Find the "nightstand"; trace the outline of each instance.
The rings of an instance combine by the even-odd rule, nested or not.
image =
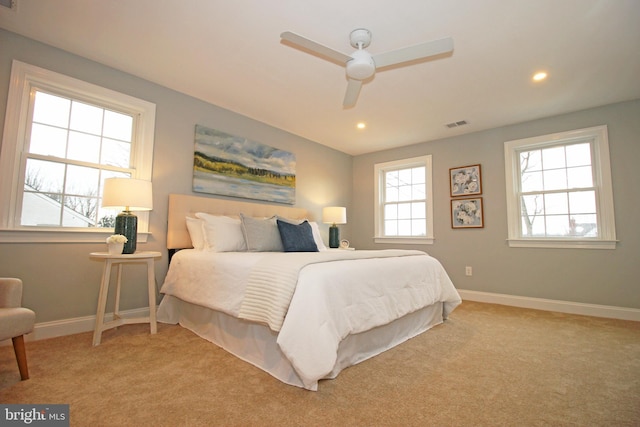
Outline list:
[[[90,257],[96,259],[100,259],[104,261],[103,272],[100,287],[96,317],[96,323],[93,338],[93,345],[96,346],[100,344],[102,331],[117,327],[124,324],[143,323],[150,323],[150,333],[154,335],[157,331],[156,316],[156,299],[155,276],[155,258],[160,258],[162,253],[155,251],[142,251],[131,254],[120,254],[114,255],[107,252],[96,252],[90,253]],[[147,278],[149,301],[149,317],[127,318],[120,317],[119,308],[120,290],[123,264],[135,264],[146,264],[147,268]],[[111,270],[114,265],[117,265],[117,275],[115,301],[113,320],[104,322],[107,298],[109,289]]]

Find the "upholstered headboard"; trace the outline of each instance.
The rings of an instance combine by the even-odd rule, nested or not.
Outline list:
[[[169,194],[167,245],[167,249],[175,249],[192,248],[192,243],[186,225],[186,216],[193,216],[198,212],[204,212],[216,215],[223,215],[237,217],[240,213],[254,217],[268,217],[276,215],[294,219],[301,219],[305,218],[312,220],[305,209],[279,205],[271,205],[255,203],[235,201],[179,194]]]

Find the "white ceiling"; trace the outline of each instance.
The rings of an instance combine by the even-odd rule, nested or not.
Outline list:
[[[203,100],[346,153],[354,155],[447,137],[622,101],[640,98],[640,0],[285,0],[18,0],[15,12],[0,6],[0,27],[46,43]],[[349,110],[342,107],[346,81],[344,68],[280,42],[279,34],[289,30],[349,55],[353,49],[348,42],[350,31],[364,26],[374,35],[368,51],[374,54],[448,36],[454,39],[454,55],[378,72],[370,82],[364,84],[357,105]],[[536,70],[546,70],[550,77],[542,84],[532,84],[531,77]],[[464,120],[470,124],[450,130],[444,124]],[[358,120],[368,123],[365,130],[355,129]]]

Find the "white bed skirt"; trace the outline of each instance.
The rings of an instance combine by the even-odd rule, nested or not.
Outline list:
[[[179,324],[195,333],[199,336],[217,345],[241,359],[263,370],[286,384],[306,388],[297,374],[276,343],[277,334],[266,326],[233,317],[224,313],[186,302],[166,294],[158,309],[157,320],[164,323]],[[381,353],[443,322],[443,303],[440,302],[407,315],[391,323],[361,333],[348,336],[339,344],[337,361],[332,371],[325,379],[335,378],[345,368],[356,364]],[[317,383],[308,389],[317,391]]]

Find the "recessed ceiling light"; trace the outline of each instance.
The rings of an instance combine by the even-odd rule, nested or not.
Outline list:
[[[364,122],[361,122],[357,123],[356,127],[359,129],[364,129],[366,128],[366,124]]]
[[[544,80],[547,78],[547,73],[543,71],[539,71],[541,72],[537,72],[534,74],[532,79],[537,82]]]

